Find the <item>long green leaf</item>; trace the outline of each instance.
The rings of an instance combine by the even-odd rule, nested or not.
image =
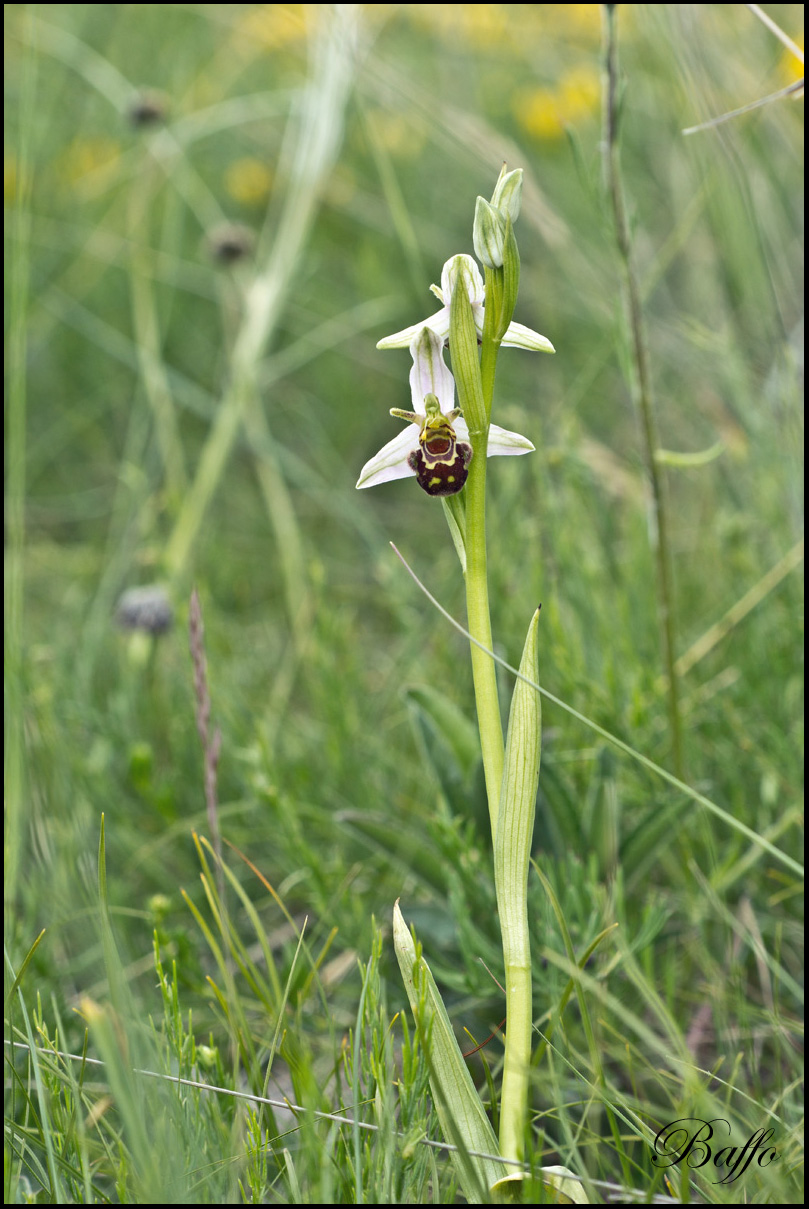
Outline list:
[[[498,1153],[498,1142],[457,1043],[450,1020],[431,972],[405,923],[397,901],[393,915],[394,945],[405,987],[422,1044],[429,1061],[431,1087],[444,1138],[458,1148],[452,1154],[464,1194],[470,1203],[484,1203],[493,1184],[507,1174],[506,1166],[493,1157]]]

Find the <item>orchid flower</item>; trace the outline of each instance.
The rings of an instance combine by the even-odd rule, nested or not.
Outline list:
[[[444,344],[448,340],[450,329],[450,302],[455,281],[460,276],[468,292],[479,342],[483,336],[485,287],[477,264],[471,255],[461,254],[450,259],[443,266],[440,288],[434,285],[429,288],[442,304],[442,308],[429,318],[379,341],[376,348],[385,349],[411,346],[415,339],[425,327],[438,335]],[[554,347],[546,337],[516,322],[511,322],[502,341],[502,346],[522,348],[531,351],[555,352]]]
[[[455,405],[455,385],[453,377],[443,358],[443,337],[427,324],[416,329],[410,345],[413,362],[410,381],[413,410],[391,409],[391,415],[408,422],[408,427],[384,446],[363,468],[356,486],[364,488],[414,475],[423,489],[430,495],[447,496],[459,492],[465,483],[472,454],[468,425]],[[488,438],[487,456],[514,456],[532,452],[535,446],[522,435],[491,425]]]

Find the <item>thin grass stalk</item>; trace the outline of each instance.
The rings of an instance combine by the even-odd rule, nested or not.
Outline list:
[[[616,241],[625,277],[627,308],[635,372],[634,391],[640,421],[644,459],[651,495],[654,521],[652,539],[655,564],[663,664],[667,683],[668,709],[672,756],[676,776],[682,780],[684,775],[682,724],[675,650],[675,608],[670,540],[670,520],[665,477],[657,459],[659,444],[651,381],[648,344],[644,325],[640,286],[635,264],[624,190],[618,138],[618,53],[616,4],[604,4],[605,67],[604,146],[606,181],[614,218]]]
[[[363,1089],[361,1063],[361,1056],[365,1042],[364,1030],[366,997],[372,973],[372,968],[370,963],[365,972],[356,1015],[351,1070],[351,1085],[353,1097],[354,1125],[352,1132],[353,1175],[354,1185],[354,1204],[365,1204],[363,1189],[363,1151],[359,1123],[360,1106],[363,1101]]]
[[[22,56],[14,211],[11,228],[12,243],[10,273],[9,372],[6,520],[7,528],[7,567],[4,602],[5,620],[4,656],[6,676],[4,784],[6,803],[6,828],[4,846],[4,902],[9,908],[14,904],[23,847],[25,780],[23,705],[23,612],[26,475],[27,376],[27,323],[30,283],[31,202],[32,179],[32,140],[36,70],[36,47],[34,41],[34,23],[29,14],[25,21],[29,38]]]
[[[705,631],[677,661],[676,670],[680,676],[684,676],[718,644],[794,570],[799,566],[804,557],[804,539],[801,539],[750,589],[716,622]]]
[[[13,982],[23,1020],[23,1033],[27,1040],[29,1063],[33,1076],[24,1081],[28,1089],[33,1081],[36,1100],[36,1114],[39,1120],[39,1128],[43,1146],[45,1150],[51,1199],[56,1203],[67,1203],[68,1198],[60,1180],[56,1148],[58,1141],[54,1136],[46,1086],[44,1065],[40,1059],[42,1052],[36,1047],[34,1032],[23,994],[19,975],[15,975],[8,952],[4,950],[5,969],[7,980]],[[11,1155],[6,1151],[6,1185],[8,1186],[10,1175]],[[29,1092],[24,1092],[30,1105],[34,1108],[34,1100]],[[28,1165],[21,1156],[19,1172]],[[12,1079],[12,1089],[16,1091],[15,1083]],[[10,1001],[7,1010],[12,1010]],[[21,1183],[18,1172],[17,1180]]]
[[[175,584],[185,576],[193,548],[213,498],[219,486],[246,414],[259,406],[259,369],[264,352],[283,312],[316,211],[321,187],[337,156],[343,133],[343,117],[353,77],[357,21],[356,5],[317,9],[318,30],[315,35],[310,80],[305,93],[301,121],[290,125],[289,136],[295,140],[296,151],[291,168],[289,189],[266,262],[247,290],[243,316],[232,351],[230,383],[222,399],[199,461],[198,468],[166,548],[166,566]],[[301,566],[289,552],[281,568],[289,576],[293,567],[297,582],[286,584],[288,601],[300,601],[307,591]],[[276,527],[278,533],[287,532],[289,515],[295,516],[291,505]],[[293,544],[301,547],[296,520]]]
[[[420,303],[426,273],[422,249],[414,227],[409,208],[400,185],[391,155],[365,105],[360,107],[360,111],[368,144],[373,158],[390,216],[405,258],[415,299]]]
[[[145,466],[150,435],[150,418],[145,408],[133,408],[128,421],[116,484],[109,512],[109,521],[101,563],[102,567],[94,596],[87,610],[78,640],[75,664],[75,693],[78,700],[87,699],[98,660],[102,657],[103,641],[116,598],[130,571],[140,531],[140,522],[152,490],[150,479],[146,474],[131,475],[126,473],[127,467]]]
[[[198,592],[195,587],[191,595],[189,610],[189,643],[194,673],[194,690],[196,705],[196,722],[203,752],[204,776],[204,787],[207,819],[216,860],[216,880],[223,914],[227,917],[227,910],[222,859],[222,846],[219,819],[217,784],[217,771],[221,748],[221,728],[216,724],[212,734],[210,729],[211,703],[208,681],[203,618]]]
[[[245,419],[245,431],[255,450],[256,473],[279,555],[288,618],[294,637],[294,669],[305,653],[307,640],[310,636],[314,607],[305,569],[304,551],[293,499],[285,481],[268,421],[258,396],[253,394],[248,404]],[[282,684],[275,684],[273,696],[278,691],[283,701]]]
[[[172,512],[176,512],[188,485],[177,413],[161,352],[161,341],[152,278],[152,258],[141,233],[148,225],[148,213],[153,197],[150,178],[155,166],[150,163],[137,191],[133,191],[128,213],[131,248],[130,281],[134,336],[143,388],[152,414]]]

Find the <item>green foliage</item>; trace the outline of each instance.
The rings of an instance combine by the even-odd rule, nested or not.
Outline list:
[[[463,1051],[494,1038],[467,1063],[495,1128],[502,1067],[502,967],[466,644],[418,593],[388,549],[392,538],[448,611],[462,619],[464,588],[441,508],[408,480],[354,492],[361,465],[397,431],[387,409],[409,405],[407,352],[374,352],[375,340],[430,310],[427,289],[451,254],[470,251],[476,195],[488,196],[503,160],[523,170],[517,320],[548,335],[555,358],[506,350],[498,363],[494,422],[529,436],[537,453],[493,461],[488,479],[490,597],[497,653],[516,664],[529,615],[539,602],[539,683],[656,764],[671,766],[642,457],[630,398],[619,263],[602,185],[598,6],[562,5],[267,6],[6,6],[8,339],[6,617],[6,1202],[453,1203],[457,1190],[429,1098],[428,1074],[383,921],[398,897],[425,950]],[[671,510],[686,783],[793,859],[801,847],[802,132],[799,106],[787,98],[698,135],[680,131],[788,83],[788,52],[744,7],[619,6],[621,148]],[[660,1127],[685,1115],[729,1120],[733,1144],[772,1127],[779,1160],[717,1185],[710,1170],[668,1172],[677,1195],[721,1203],[802,1203],[799,1029],[803,973],[800,880],[765,849],[547,701],[529,893],[535,1012],[528,1164],[565,1166],[593,1180],[670,1193],[651,1146]],[[214,785],[224,857],[211,848],[186,619],[192,581],[204,608],[212,719],[223,734]],[[168,631],[128,632],[114,621],[125,588],[162,583],[175,614]],[[787,4],[767,11],[795,37],[803,10]],[[513,680],[498,667],[501,701],[511,700]]]

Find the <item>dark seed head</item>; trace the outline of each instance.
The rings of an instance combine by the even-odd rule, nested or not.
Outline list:
[[[213,229],[208,235],[208,246],[211,257],[218,263],[224,266],[232,265],[249,256],[253,251],[255,240],[252,230],[242,224],[226,223]]]
[[[135,128],[143,128],[156,125],[164,121],[166,117],[168,108],[167,101],[164,95],[156,91],[149,90],[138,93],[128,107],[127,115],[130,122]]]
[[[160,585],[147,585],[129,589],[122,594],[117,604],[115,616],[116,623],[123,629],[148,632],[156,636],[167,632],[173,624],[173,609],[165,591]]]

